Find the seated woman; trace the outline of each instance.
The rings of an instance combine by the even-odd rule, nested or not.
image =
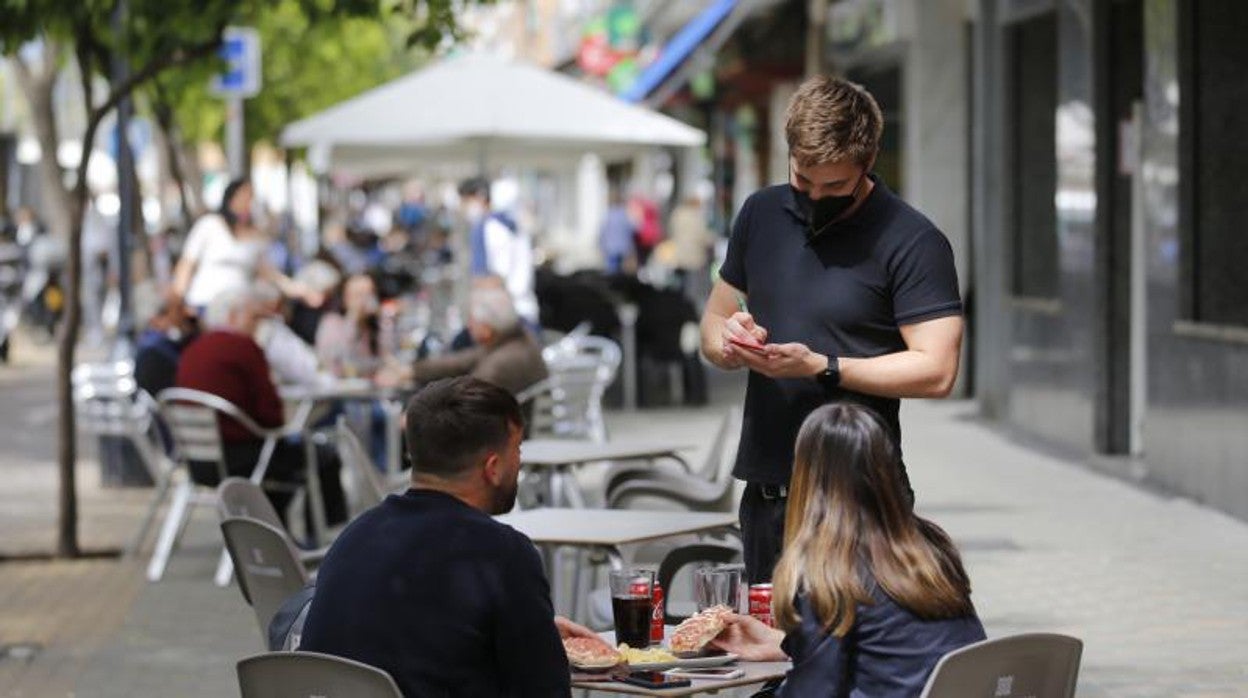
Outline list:
[[[775,696],[918,696],[939,658],[948,652],[986,638],[970,598],[970,584],[956,548],[941,528],[915,515],[908,504],[896,450],[882,422],[871,410],[847,403],[822,406],[808,417],[799,432],[785,526],[784,551],[774,573],[773,612],[779,629],[770,628],[752,617],[734,616],[714,644],[745,659],[778,661],[791,658],[794,664]]]

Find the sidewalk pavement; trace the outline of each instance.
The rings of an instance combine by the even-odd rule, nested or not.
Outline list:
[[[921,512],[947,529],[962,549],[975,589],[974,599],[990,636],[1039,630],[1069,633],[1085,641],[1078,695],[1085,697],[1248,697],[1248,525],[1182,499],[1163,496],[1098,474],[1077,463],[1026,447],[979,420],[971,402],[915,402],[902,409],[907,461]],[[0,657],[0,696],[235,696],[234,661],[263,649],[257,627],[236,588],[216,589],[210,579],[220,544],[213,511],[198,512],[162,583],[143,582],[143,559],[0,563],[0,645],[35,641],[43,647],[28,659]],[[741,380],[718,376],[714,406],[702,409],[656,409],[607,415],[612,438],[676,439],[704,444],[690,459],[698,463],[724,409],[740,402]],[[53,463],[0,457],[4,481],[28,483],[16,492],[0,492],[0,527],[29,524],[32,510],[51,522],[55,498]],[[142,507],[142,493],[105,491],[87,481],[82,485],[84,533],[102,545],[123,545]],[[79,468],[87,480],[95,465],[85,461]]]

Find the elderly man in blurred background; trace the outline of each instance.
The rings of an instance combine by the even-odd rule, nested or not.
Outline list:
[[[497,385],[515,394],[548,376],[539,345],[522,325],[510,295],[502,288],[487,285],[474,288],[471,293],[468,328],[475,345],[444,355],[417,360],[411,367],[385,371],[378,375],[378,382],[384,385],[393,385],[412,380],[423,383],[446,377],[469,375]]]

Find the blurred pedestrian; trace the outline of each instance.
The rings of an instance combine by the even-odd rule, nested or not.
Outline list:
[[[699,198],[692,196],[687,198],[673,211],[669,225],[669,239],[673,247],[673,262],[679,283],[683,290],[700,299],[704,297],[706,292],[705,288],[695,288],[702,277],[706,275],[715,236],[707,224],[703,207]]]
[[[516,311],[533,329],[539,325],[539,310],[534,288],[534,256],[531,238],[508,211],[491,209],[491,184],[483,178],[473,178],[462,183],[459,190],[463,211],[470,225],[470,273],[475,277],[492,275],[500,277],[514,302]]]
[[[323,303],[323,295],[293,280],[273,267],[267,256],[268,241],[254,225],[252,217],[253,189],[248,179],[233,180],[226,188],[219,211],[202,216],[191,228],[180,259],[174,269],[173,289],[194,309],[201,309],[222,292],[248,288],[257,278],[273,282],[287,297],[297,298],[314,307]]]
[[[605,262],[605,269],[608,274],[620,274],[627,268],[635,267],[634,249],[635,225],[621,195],[617,191],[612,193],[607,211],[600,230],[599,243]]]

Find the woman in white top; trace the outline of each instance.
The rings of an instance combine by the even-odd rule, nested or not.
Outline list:
[[[251,223],[252,186],[246,179],[231,181],[226,189],[219,212],[204,215],[192,227],[181,256],[174,270],[173,289],[192,308],[202,308],[223,291],[249,288],[258,278],[270,281],[288,297],[299,298],[314,308],[324,302],[323,294],[312,290],[284,275],[269,263],[265,254],[267,240]]]

